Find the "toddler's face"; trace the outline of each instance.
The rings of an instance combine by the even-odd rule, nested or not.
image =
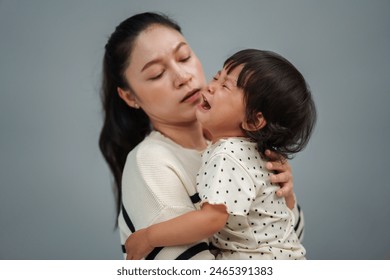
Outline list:
[[[213,142],[225,137],[237,137],[244,136],[242,129],[242,124],[245,119],[245,115],[244,94],[242,89],[237,88],[237,79],[243,66],[238,66],[228,74],[225,68],[218,72],[213,79],[202,92],[203,101],[197,107],[196,115],[199,122],[211,133]]]

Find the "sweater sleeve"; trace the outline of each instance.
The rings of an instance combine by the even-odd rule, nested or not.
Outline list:
[[[129,154],[123,173],[122,188],[122,210],[118,220],[122,243],[124,244],[128,236],[134,231],[178,216],[190,211],[195,210],[188,193],[188,186],[184,186],[182,175],[181,164],[175,160],[175,158],[171,151],[159,145],[153,145],[136,150]],[[196,243],[184,246],[180,246],[156,248],[146,259],[211,259],[213,258],[208,249],[208,243],[206,239]]]

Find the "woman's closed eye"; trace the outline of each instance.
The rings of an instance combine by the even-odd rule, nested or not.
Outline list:
[[[181,62],[186,62],[190,60],[191,56],[190,54],[189,56],[187,56],[178,60]]]
[[[151,75],[153,76],[148,79],[150,80],[157,80],[162,77],[165,71],[163,71],[157,74],[153,75]]]

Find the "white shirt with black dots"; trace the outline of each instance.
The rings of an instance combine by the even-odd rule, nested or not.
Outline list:
[[[270,183],[269,176],[271,172],[265,168],[266,162],[261,158],[255,143],[246,138],[237,137],[220,140],[208,148],[202,155],[202,165],[197,177],[197,187],[202,203],[219,204],[224,204],[229,214],[226,226],[213,236],[212,241],[213,245],[221,249],[221,254],[216,257],[222,259],[305,259],[306,251],[300,242],[297,234],[294,229],[297,221],[292,212],[287,206],[284,198],[276,197],[276,192],[280,187]]]

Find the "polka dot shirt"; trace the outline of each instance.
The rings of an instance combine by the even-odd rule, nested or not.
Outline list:
[[[224,228],[213,236],[212,243],[223,251],[217,258],[224,259],[304,259],[306,253],[294,230],[294,217],[290,209],[286,206],[284,198],[277,198],[276,193],[280,186],[271,184],[269,180],[270,171],[265,168],[265,163],[260,156],[257,150],[256,144],[248,139],[239,137],[220,140],[209,147],[202,155],[202,165],[197,176],[197,187],[202,203],[207,202],[211,204],[222,204],[226,206],[229,217]]]

